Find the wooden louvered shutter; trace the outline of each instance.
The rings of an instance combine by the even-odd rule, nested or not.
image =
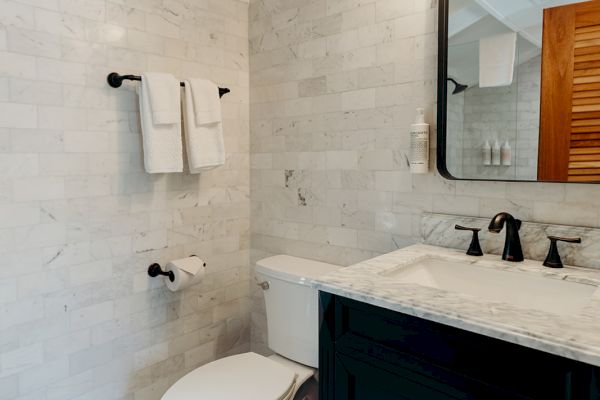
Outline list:
[[[538,179],[543,181],[600,182],[600,0],[595,0],[587,2],[547,9],[544,14],[544,27],[542,57],[542,78],[540,136],[538,170]]]

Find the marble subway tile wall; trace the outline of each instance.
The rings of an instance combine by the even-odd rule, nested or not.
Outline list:
[[[346,265],[420,241],[421,217],[426,211],[489,218],[503,209],[526,221],[599,227],[599,185],[449,181],[438,176],[433,160],[431,174],[410,176],[407,165],[408,131],[416,106],[426,107],[428,121],[435,126],[437,62],[437,0],[263,0],[250,2],[251,136],[251,261],[270,254],[284,253]],[[254,350],[267,352],[262,293],[254,288],[252,310],[252,342]]]
[[[540,104],[541,56],[537,56],[515,68],[515,79],[511,86],[496,88],[481,88],[474,86],[465,91],[462,99],[456,96],[449,96],[450,111],[460,107],[460,102],[464,103],[463,132],[462,173],[455,176],[484,179],[537,180],[537,164],[539,133]],[[483,166],[482,147],[486,140],[492,145],[496,139],[501,146],[507,139],[512,149],[512,166]],[[449,125],[449,129],[455,129],[457,125]]]
[[[158,400],[166,389],[187,371],[224,355],[249,349],[249,122],[248,4],[235,0],[6,0],[0,2],[0,251],[0,400]],[[171,72],[179,77],[208,77],[233,91],[223,99],[227,165],[202,175],[177,174],[147,175],[143,169],[136,83],[127,83],[119,90],[106,86],[108,72],[139,73],[148,70]],[[170,293],[160,280],[149,280],[145,272],[148,264],[183,257],[196,253],[209,263],[204,282],[183,293]]]

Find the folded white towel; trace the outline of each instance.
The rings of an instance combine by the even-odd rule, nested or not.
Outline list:
[[[479,86],[483,88],[486,87],[493,87],[508,86],[512,84],[514,72],[516,54],[517,34],[514,32],[496,35],[480,39],[479,48]]]
[[[197,94],[189,81],[185,81],[185,91],[183,112],[184,116],[184,126],[187,152],[189,167],[192,174],[198,173],[215,168],[225,163],[225,154],[222,125],[221,120],[209,123],[198,124],[194,109],[194,99],[197,97],[205,97],[208,95],[213,95],[219,98],[218,92],[209,94],[201,92]]]
[[[189,80],[192,91],[193,106],[197,125],[203,125],[222,121],[221,104],[219,94],[219,88],[213,81],[202,79],[191,79]]]
[[[152,119],[155,124],[175,124],[180,122],[181,118],[181,110],[180,105],[181,101],[180,88],[180,83],[173,75],[166,73],[147,72],[142,75],[142,81],[146,86],[146,92],[148,96],[152,113]]]
[[[181,117],[175,124],[155,124],[152,118],[152,111],[146,81],[142,80],[142,84],[138,86],[138,91],[140,102],[140,115],[143,140],[144,162],[145,168],[148,173],[162,173],[183,172],[183,150],[181,132]],[[181,108],[181,102],[179,97],[176,102]]]

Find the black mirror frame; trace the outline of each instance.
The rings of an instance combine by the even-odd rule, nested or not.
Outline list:
[[[438,57],[437,124],[436,164],[438,173],[447,180],[462,181],[505,182],[552,183],[591,184],[588,182],[567,182],[528,180],[487,179],[472,179],[458,178],[454,176],[448,171],[446,159],[447,153],[447,110],[448,90],[447,86],[448,74],[447,70],[448,66],[448,34],[449,12],[449,4],[450,0],[439,0],[438,17]]]
[[[447,168],[446,158],[447,136],[447,100],[448,92],[446,83],[448,78],[447,67],[448,69],[448,40],[449,0],[439,0],[438,19],[438,86],[437,109],[437,130],[436,161],[437,169],[441,176],[450,180],[461,180],[451,175]]]

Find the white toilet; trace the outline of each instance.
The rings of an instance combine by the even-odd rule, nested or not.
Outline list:
[[[173,385],[161,399],[166,400],[291,400],[300,386],[312,376],[318,366],[318,294],[312,283],[314,278],[341,268],[340,266],[283,255],[279,255],[257,261],[256,272],[265,297],[268,331],[268,345],[276,354],[266,357],[251,352],[220,359],[200,367],[186,375]]]

